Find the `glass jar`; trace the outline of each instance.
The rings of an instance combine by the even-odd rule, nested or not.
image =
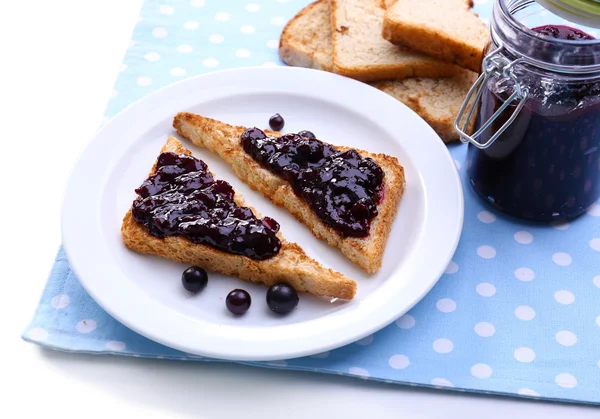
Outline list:
[[[464,142],[469,142],[466,165],[470,182],[477,194],[496,208],[513,216],[541,221],[573,218],[583,213],[600,198],[600,41],[595,39],[596,31],[579,26],[575,29],[565,26],[565,21],[550,13],[533,0],[496,0],[491,23],[491,41],[486,52],[481,76],[471,90],[457,118],[456,128]],[[558,39],[539,33],[544,31],[533,26],[552,25],[556,23],[564,26],[548,26],[547,30],[571,31],[577,40]],[[466,126],[477,111],[476,132],[470,136],[466,134]]]

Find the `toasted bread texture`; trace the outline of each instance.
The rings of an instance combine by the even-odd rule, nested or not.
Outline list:
[[[473,5],[472,0],[397,0],[387,9],[384,19],[382,34],[385,39],[393,43],[409,47],[450,63],[453,63],[476,72],[480,72],[483,55],[489,39],[489,30],[482,20],[470,11]]]
[[[477,74],[468,70],[460,69],[455,76],[444,78],[427,78],[413,77],[400,80],[389,80],[371,83],[371,85],[389,94],[402,102],[422,117],[436,132],[444,142],[451,142],[460,139],[453,125],[461,105],[468,91],[477,78]],[[289,21],[282,33],[280,43],[280,55],[283,61],[292,66],[312,68],[332,71],[332,43],[330,27],[330,8],[328,0],[318,0],[305,8]],[[473,124],[470,129],[472,133]]]
[[[308,204],[296,195],[288,182],[263,167],[244,151],[239,140],[246,127],[230,125],[213,119],[189,113],[178,113],[175,118],[173,124],[179,134],[201,147],[206,148],[216,153],[225,161],[231,165],[235,174],[252,188],[259,191],[277,205],[282,206],[310,229],[315,236],[340,249],[343,254],[367,272],[374,273],[380,268],[386,244],[405,186],[404,168],[399,164],[396,158],[381,154],[375,154],[358,150],[363,157],[371,157],[378,163],[385,173],[384,197],[378,206],[378,215],[373,219],[369,236],[365,238],[345,237],[324,223],[313,213]],[[268,135],[280,135],[270,131]],[[345,147],[336,147],[343,150]]]
[[[287,282],[297,291],[323,296],[345,299],[352,299],[356,292],[356,283],[343,275],[332,270],[325,268],[307,255],[297,244],[288,242],[278,233],[282,246],[278,254],[268,259],[259,261],[243,256],[228,253],[206,245],[192,243],[184,237],[178,235],[158,238],[148,233],[145,227],[134,220],[130,209],[124,217],[121,230],[122,239],[127,248],[140,253],[149,254],[184,263],[200,266],[207,270],[228,275],[233,275],[245,280],[270,286],[282,282]],[[174,137],[169,137],[160,153],[169,151],[179,154],[191,155],[191,152],[187,149]],[[241,194],[237,191],[234,198],[236,203],[241,206],[247,206]],[[156,162],[150,173],[155,173]],[[255,216],[261,217],[252,207]]]
[[[382,38],[383,21],[385,10],[381,8],[380,0],[331,0],[331,26],[333,53],[332,58],[334,72],[363,81],[370,81],[388,79],[397,79],[414,76],[427,77],[440,77],[454,75],[457,70],[456,66],[426,55],[403,46],[396,46]]]

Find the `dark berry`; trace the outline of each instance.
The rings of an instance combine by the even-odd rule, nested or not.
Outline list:
[[[298,305],[299,299],[298,295],[292,287],[284,283],[272,285],[268,290],[266,296],[267,306],[274,312],[280,314],[286,314],[290,312]]]
[[[208,280],[208,276],[205,270],[201,268],[196,266],[192,266],[184,271],[182,275],[182,283],[185,289],[190,292],[195,293],[202,291],[206,287]]]
[[[280,114],[276,114],[270,117],[269,121],[269,125],[273,131],[280,131],[284,128],[285,122],[283,118]]]
[[[310,131],[307,130],[303,130],[299,132],[298,131],[298,135],[305,138],[312,139],[316,139],[316,138],[315,134]]]
[[[577,41],[578,40],[594,40],[595,38],[585,32],[578,29],[563,25],[545,25],[531,29],[534,31],[541,34],[552,38]]]
[[[244,290],[240,289],[235,289],[228,294],[226,298],[226,306],[230,312],[237,315],[241,315],[245,313],[249,308],[251,304],[251,298],[248,292]]]

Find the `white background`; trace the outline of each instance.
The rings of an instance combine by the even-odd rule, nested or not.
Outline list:
[[[596,408],[469,395],[370,383],[363,380],[304,373],[283,372],[238,366],[86,356],[44,350],[19,340],[33,313],[60,243],[59,217],[62,192],[70,170],[79,153],[99,126],[141,5],[141,0],[27,0],[1,1],[0,10],[0,131],[3,148],[0,154],[0,244],[4,245],[0,253],[2,289],[0,295],[0,380],[3,384],[0,407],[2,417],[20,418],[30,414],[42,418],[168,418],[263,417],[278,418],[311,417],[382,418],[599,418],[600,409]]]

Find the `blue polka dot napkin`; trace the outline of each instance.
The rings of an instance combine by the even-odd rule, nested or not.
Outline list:
[[[505,217],[484,206],[469,189],[461,163],[465,160],[466,146],[449,147],[464,181],[466,210],[463,236],[455,256],[438,284],[414,309],[378,333],[336,350],[304,358],[252,365],[347,375],[394,383],[587,403],[600,403],[600,205],[596,204],[587,214],[570,223],[543,225],[523,223]],[[228,0],[146,1],[106,114],[107,120],[132,102],[154,90],[186,77],[210,71],[243,66],[283,65],[277,55],[278,38],[282,27],[309,0]],[[62,350],[174,359],[216,361],[186,354],[157,344],[131,331],[106,314],[85,292],[74,275],[61,248],[34,318],[22,338],[44,346]],[[483,17],[490,17],[491,0],[476,0],[476,11]]]

